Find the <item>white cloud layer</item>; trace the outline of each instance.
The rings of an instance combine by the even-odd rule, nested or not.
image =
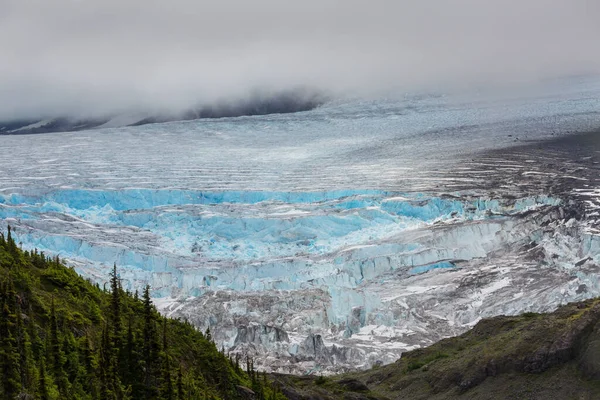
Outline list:
[[[335,94],[373,95],[429,85],[447,85],[500,84],[547,78],[561,75],[600,72],[600,52],[596,49],[600,35],[600,2],[595,0],[214,0],[4,0],[0,2],[0,117],[18,117],[35,114],[86,114],[130,110],[180,109],[195,104],[244,96],[253,89],[282,90],[298,86],[312,86]]]

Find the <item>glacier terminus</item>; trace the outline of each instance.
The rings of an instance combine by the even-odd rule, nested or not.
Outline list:
[[[392,99],[331,101],[315,109],[296,113],[170,122],[38,135],[25,145],[26,135],[0,135],[1,154],[11,155],[0,160],[0,229],[10,224],[21,247],[59,256],[86,278],[103,285],[116,262],[124,288],[135,292],[149,283],[156,304],[166,314],[188,320],[203,330],[209,328],[218,346],[229,352],[255,356],[258,367],[267,371],[326,374],[394,362],[402,353],[463,332],[485,317],[552,310],[562,304],[600,295],[598,276],[600,269],[600,187],[598,183],[600,142],[591,132],[597,130],[600,84],[598,77],[573,77],[509,96],[414,94]]]

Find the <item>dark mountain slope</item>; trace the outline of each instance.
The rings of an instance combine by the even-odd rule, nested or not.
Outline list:
[[[136,113],[132,115],[112,115],[94,118],[74,118],[63,116],[57,116],[50,118],[30,118],[15,120],[0,121],[0,134],[26,134],[77,131],[108,127],[113,128],[125,126],[137,126],[155,123],[213,118],[220,118],[292,113],[311,110],[323,104],[327,98],[322,94],[306,89],[299,89],[270,93],[254,93],[246,98],[233,101],[222,101],[212,104],[189,108],[181,112],[161,113]]]

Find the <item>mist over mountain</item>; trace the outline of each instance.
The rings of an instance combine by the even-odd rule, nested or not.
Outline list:
[[[94,110],[90,110],[90,117],[64,115],[47,117],[31,117],[4,121],[0,120],[0,134],[28,134],[73,131],[101,128],[115,128],[129,126],[137,126],[155,123],[201,119],[267,115],[291,113],[312,110],[325,102],[328,98],[324,93],[314,90],[302,88],[292,90],[270,93],[255,91],[249,96],[226,101],[219,101],[211,104],[201,105],[180,110],[167,111],[163,110],[122,112],[118,113],[94,116]]]
[[[198,113],[221,116],[265,112],[264,104],[242,105],[257,88],[264,93],[281,93],[300,87],[311,87],[333,96],[381,96],[417,88],[442,87],[446,89],[476,85],[506,86],[558,76],[600,71],[600,55],[593,50],[600,33],[598,3],[584,0],[511,0],[403,1],[313,0],[283,3],[273,0],[208,2],[185,0],[165,1],[69,0],[7,0],[2,3],[0,15],[0,46],[3,60],[0,64],[0,121],[32,120],[36,118],[99,119],[125,114],[141,114],[159,121],[158,115],[193,115],[196,108],[213,110]],[[223,103],[230,104],[228,112],[214,111]],[[292,105],[291,109],[305,109],[305,105]],[[283,111],[290,110],[289,104],[282,106]]]

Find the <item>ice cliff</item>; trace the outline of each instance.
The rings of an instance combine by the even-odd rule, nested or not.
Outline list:
[[[306,112],[263,116],[185,121],[123,127],[116,121],[100,130],[37,135],[0,135],[0,230],[11,224],[22,246],[60,255],[89,279],[103,284],[116,261],[124,287],[131,290],[150,284],[154,298],[163,312],[193,321],[201,330],[210,327],[217,342],[231,352],[256,354],[259,367],[280,372],[325,373],[391,362],[405,351],[463,331],[485,316],[555,309],[561,303],[599,295],[600,203],[597,136],[574,140],[572,133],[597,129],[600,79],[576,78],[527,92],[523,98],[413,94],[385,100],[339,100]]]
[[[118,264],[125,289],[136,290],[149,283],[159,307],[171,315],[187,318],[203,329],[210,327],[216,341],[230,351],[257,355],[263,368],[286,372],[335,371],[352,366],[365,367],[394,360],[404,351],[465,329],[483,315],[522,310],[526,306],[518,302],[528,287],[512,282],[520,273],[526,274],[529,247],[542,246],[543,251],[562,242],[569,232],[551,235],[540,227],[545,223],[566,230],[562,200],[544,195],[502,200],[462,194],[436,196],[371,190],[349,190],[314,192],[281,192],[161,190],[135,189],[116,191],[66,189],[55,191],[0,195],[0,224],[12,224],[24,248],[36,248],[69,260],[81,274],[103,284],[113,261]],[[564,259],[547,257],[554,264],[597,254],[595,236],[574,236],[583,242]],[[581,269],[578,281],[587,287],[559,284],[550,302],[557,303],[561,290],[578,291],[582,298],[599,289]],[[486,304],[489,293],[511,290],[511,300]],[[523,258],[509,273],[505,254]],[[491,268],[492,280],[483,282],[486,272],[473,277],[473,270],[481,272]],[[537,303],[529,308],[538,310],[548,303]],[[516,253],[514,247],[527,249]]]

